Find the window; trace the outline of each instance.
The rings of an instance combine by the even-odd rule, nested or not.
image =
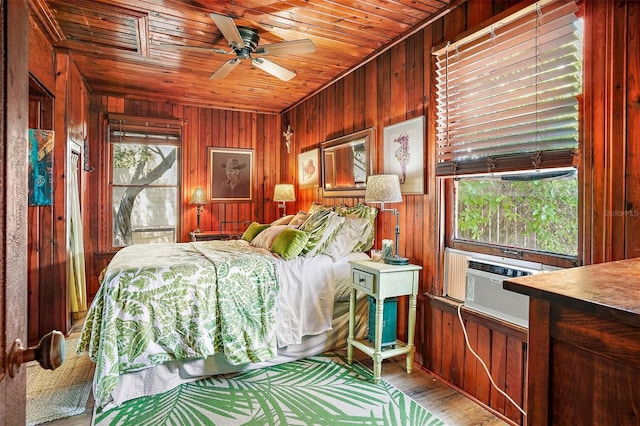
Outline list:
[[[562,171],[542,172],[528,174],[459,179],[456,183],[455,238],[459,240],[496,245],[505,247],[516,247],[536,251],[576,256],[578,244],[577,201],[577,174],[575,168]]]
[[[175,242],[178,236],[180,181],[179,152],[181,143],[181,121],[151,118],[132,117],[110,114],[108,118],[112,173],[110,181],[112,246],[119,247],[142,243]]]
[[[578,97],[581,93],[582,45],[582,25],[576,14],[578,9],[574,0],[543,0],[522,9],[508,17],[434,52],[436,58],[437,110],[437,154],[436,176],[451,179],[452,205],[447,209],[453,218],[448,234],[456,241],[477,243],[479,251],[501,249],[503,254],[515,253],[519,258],[526,251],[577,257],[578,237],[578,206],[579,120]]]

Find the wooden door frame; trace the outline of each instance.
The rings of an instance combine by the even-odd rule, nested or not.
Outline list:
[[[0,87],[0,133],[2,140],[0,147],[0,260],[0,321],[3,331],[0,342],[0,425],[25,424],[26,412],[26,368],[22,367],[14,378],[8,374],[7,363],[8,354],[16,338],[26,342],[27,334],[26,314],[27,310],[27,213],[28,179],[28,109],[29,81],[28,77],[29,11],[27,0],[0,0],[0,58],[0,69],[2,76]]]

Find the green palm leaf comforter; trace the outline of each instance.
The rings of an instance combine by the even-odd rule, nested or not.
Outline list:
[[[105,271],[104,278],[87,315],[77,352],[87,352],[96,365],[94,384],[95,401],[99,406],[105,403],[118,382],[118,375],[147,368],[169,361],[202,358],[218,353],[224,353],[228,361],[234,365],[271,359],[277,355],[275,320],[279,286],[273,257],[240,241],[224,241],[220,242],[140,245],[127,247],[117,253]]]

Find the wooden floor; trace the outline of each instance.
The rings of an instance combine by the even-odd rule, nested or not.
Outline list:
[[[423,406],[450,426],[474,426],[478,425],[495,426],[510,425],[488,411],[481,406],[450,387],[427,372],[416,366],[411,374],[407,374],[405,369],[406,365],[404,357],[386,359],[382,364],[382,377]],[[91,425],[93,406],[93,399],[90,395],[85,412],[76,416],[47,423],[46,426],[86,426]],[[368,367],[372,365],[371,359],[356,349],[353,356]],[[79,338],[79,329],[74,324],[74,329],[69,338]]]

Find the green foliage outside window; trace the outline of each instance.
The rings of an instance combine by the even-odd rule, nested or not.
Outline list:
[[[456,237],[460,239],[569,255],[576,255],[578,244],[578,202],[577,179],[574,175],[570,178],[543,180],[518,181],[494,179],[462,179],[457,184],[457,224]]]

